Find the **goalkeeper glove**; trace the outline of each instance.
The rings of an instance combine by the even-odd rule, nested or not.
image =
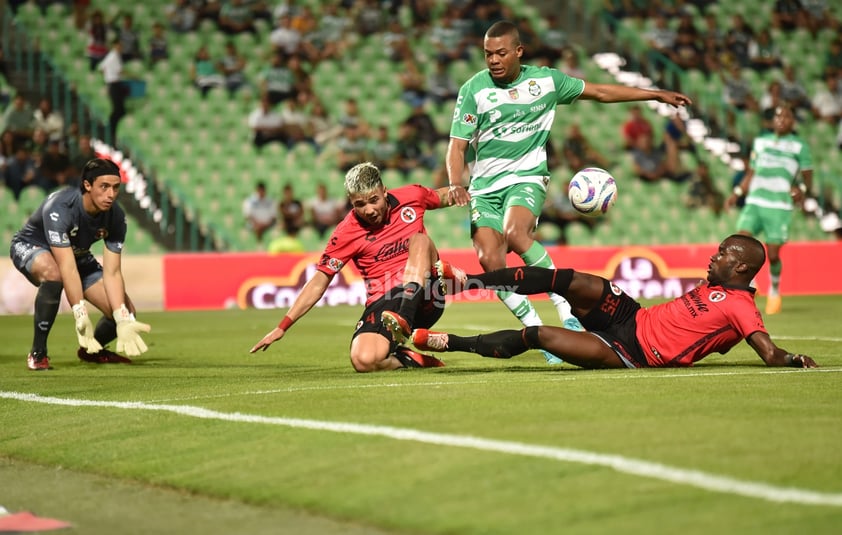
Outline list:
[[[94,338],[94,328],[88,314],[85,301],[81,300],[79,303],[72,306],[73,314],[74,312],[76,333],[80,346],[90,353],[98,353],[102,348],[101,344]]]
[[[122,352],[131,357],[138,356],[145,352],[148,348],[140,336],[138,332],[149,332],[151,329],[150,325],[136,321],[133,314],[123,304],[118,311],[115,312],[114,317],[116,322],[117,336],[117,351]]]

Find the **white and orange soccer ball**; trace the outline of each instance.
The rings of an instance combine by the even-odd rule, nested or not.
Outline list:
[[[568,196],[574,208],[581,213],[587,216],[600,216],[606,213],[616,201],[617,195],[617,187],[615,179],[604,169],[589,167],[578,171],[571,180],[568,189]]]

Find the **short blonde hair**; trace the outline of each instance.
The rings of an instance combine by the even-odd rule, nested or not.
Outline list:
[[[344,183],[346,195],[364,194],[383,186],[379,168],[371,162],[365,162],[356,165],[349,170],[346,174]]]

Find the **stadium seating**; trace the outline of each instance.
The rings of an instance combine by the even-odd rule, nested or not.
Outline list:
[[[342,197],[342,174],[329,156],[315,155],[308,145],[299,145],[290,150],[272,143],[258,154],[251,145],[245,118],[255,104],[254,92],[246,90],[232,100],[223,89],[212,90],[204,100],[186,79],[194,51],[204,42],[217,54],[227,38],[205,22],[197,32],[185,34],[168,33],[170,59],[140,72],[148,87],[146,98],[132,103],[132,112],[120,126],[120,139],[150,164],[162,179],[183,193],[189,206],[215,227],[230,250],[253,250],[259,246],[245,229],[239,207],[258,179],[268,180],[271,195],[279,196],[282,185],[291,182],[302,201],[312,196],[317,182],[325,182],[333,197]],[[617,164],[612,170],[620,184],[619,200],[606,221],[593,232],[573,225],[569,233],[570,244],[670,243],[674,241],[715,242],[733,228],[733,213],[717,218],[708,210],[694,210],[691,217],[681,208],[686,186],[642,184],[634,177],[620,145],[619,131],[627,108],[623,105],[606,106],[580,101],[571,108],[560,108],[551,134],[558,148],[570,121],[577,120],[588,137]],[[344,61],[324,61],[312,72],[314,90],[335,118],[345,98],[357,96],[362,113],[373,124],[386,124],[392,133],[410,110],[400,99],[399,67],[386,60],[378,35],[359,39]],[[70,13],[57,3],[42,18],[30,4],[23,5],[18,17],[36,34],[55,63],[104,118],[110,106],[99,73],[91,73],[84,55],[85,35],[73,27]],[[430,232],[442,248],[464,247],[469,243],[467,213],[456,209],[438,211],[430,220]],[[93,0],[91,9],[102,8],[110,19],[118,10],[130,10],[143,37],[169,1],[138,2]],[[804,124],[802,130],[813,145],[820,180],[839,179],[842,164],[838,158],[825,158],[834,138],[820,125]],[[696,73],[686,73],[684,91],[694,96],[704,111],[720,109],[721,85],[716,77],[708,79]],[[258,30],[263,40],[257,44],[249,34],[234,39],[248,59],[247,73],[253,81],[265,58],[267,26],[261,23]],[[723,27],[734,12],[756,13],[769,11],[757,0],[717,4],[713,7]],[[622,21],[620,36],[633,54],[644,55],[643,23],[630,20]],[[733,172],[719,158],[705,157],[721,191],[728,192]],[[456,61],[451,67],[455,79],[463,81],[483,65],[478,51],[473,51],[472,61]],[[792,233],[798,239],[823,239],[827,236],[808,219],[798,217]],[[784,49],[788,57],[804,58],[805,47],[814,46],[810,37],[798,32]],[[599,83],[613,80],[584,55],[582,63],[588,79]],[[507,0],[516,13],[529,17],[538,28],[544,23],[537,11],[519,1]],[[449,129],[450,112],[430,108],[438,129]],[[301,236],[308,250],[320,249],[323,243],[310,231]],[[741,119],[738,127],[746,136],[758,130],[756,122]],[[383,179],[391,187],[404,183],[398,173],[386,172]],[[411,179],[432,185],[432,173],[418,170]],[[659,133],[664,119],[648,109],[644,111]],[[553,173],[558,183],[572,170],[563,168]],[[751,74],[758,88],[770,78]],[[424,35],[415,44],[420,51],[429,46]],[[817,66],[804,59],[805,68],[812,77]],[[832,36],[823,31],[818,43],[826,43]],[[318,9],[318,0],[303,2]],[[431,61],[420,66],[431,69]],[[436,151],[443,156],[443,144]]]

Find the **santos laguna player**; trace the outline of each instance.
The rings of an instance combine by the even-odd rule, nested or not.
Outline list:
[[[321,299],[335,275],[352,261],[364,279],[367,291],[366,307],[353,335],[350,350],[351,363],[357,372],[367,372],[412,367],[435,367],[444,365],[438,359],[412,351],[400,344],[403,340],[392,336],[381,317],[389,317],[388,312],[398,312],[414,326],[425,328],[431,326],[442,316],[445,298],[432,284],[430,272],[438,257],[436,247],[428,236],[423,222],[425,211],[449,206],[447,186],[436,190],[418,185],[409,185],[387,191],[382,182],[379,168],[367,162],[356,165],[346,173],[344,189],[353,208],[336,227],[325,248],[314,275],[308,281],[280,323],[251,348],[251,353],[266,349],[274,342],[283,338],[297,320],[303,316]]]
[[[791,353],[775,345],[768,334],[754,300],[754,290],[749,284],[766,260],[763,244],[753,237],[736,234],[725,239],[709,260],[707,281],[672,301],[644,308],[614,284],[601,277],[568,269],[553,270],[534,267],[510,268],[477,275],[467,275],[457,268],[444,264],[438,270],[444,278],[456,281],[455,288],[476,287],[503,288],[522,294],[534,294],[549,291],[557,292],[568,299],[574,312],[588,332],[578,332],[557,327],[538,326],[467,337],[418,329],[412,335],[413,343],[422,350],[471,352],[494,358],[509,358],[530,349],[544,349],[575,365],[588,368],[686,367],[714,352],[725,353],[745,339],[767,366],[787,366],[812,369],[817,366],[812,357]]]
[[[116,350],[130,356],[141,355],[148,349],[138,332],[149,332],[150,326],[135,320],[133,304],[126,293],[121,267],[121,254],[126,232],[125,214],[116,201],[121,183],[119,167],[109,160],[96,158],[88,161],[83,168],[79,188],[65,188],[50,194],[11,241],[10,256],[16,268],[38,287],[34,309],[34,334],[32,347],[27,360],[28,369],[36,371],[51,369],[47,349],[47,339],[57,314],[63,289],[74,312],[76,332],[80,346],[77,355],[81,360],[97,363],[131,363],[129,359],[103,347],[117,337]],[[104,313],[95,330],[88,315],[85,299]],[[99,240],[104,241],[102,266],[92,255],[90,247]]]
[[[553,68],[523,65],[519,62],[524,51],[516,25],[509,21],[498,21],[488,28],[483,41],[486,69],[477,73],[462,85],[453,114],[446,160],[446,168],[453,201],[462,207],[470,201],[472,241],[482,268],[487,272],[505,267],[507,252],[517,253],[526,265],[552,268],[554,263],[541,243],[534,240],[534,230],[545,199],[549,177],[546,147],[557,106],[580,100],[593,100],[605,103],[653,100],[676,106],[683,106],[692,103],[687,96],[672,91],[652,90],[608,84],[595,84],[571,77]],[[496,294],[524,325],[540,325],[541,321],[527,297],[500,290]],[[563,298],[553,293],[551,298],[565,327],[578,330],[582,328]],[[470,170],[470,182],[467,191],[461,187],[466,162]],[[549,363],[559,363],[550,355],[544,354]]]

